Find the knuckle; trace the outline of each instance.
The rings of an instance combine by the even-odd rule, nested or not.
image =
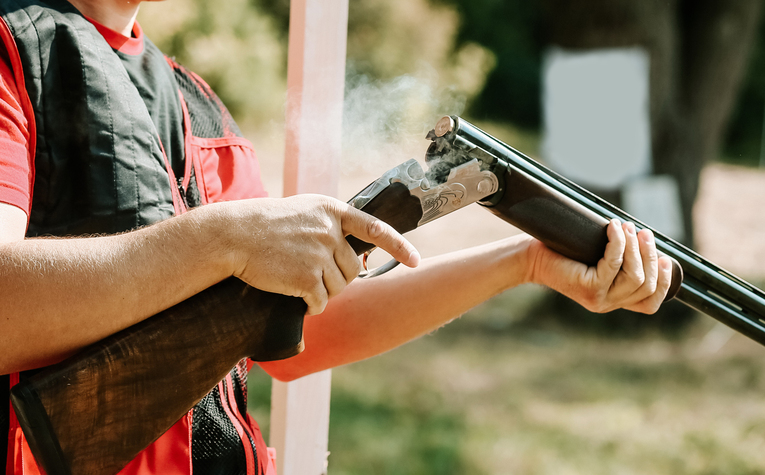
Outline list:
[[[395,244],[395,250],[400,253],[404,253],[407,249],[408,247],[407,242],[402,239],[398,239]]]
[[[317,204],[324,207],[328,209],[335,209],[337,206],[334,199],[328,196],[319,194],[312,194],[311,197],[316,200]]]
[[[347,284],[345,280],[343,279],[335,283],[326,290],[328,290],[327,294],[329,299],[336,296],[342,292],[345,288]]]
[[[302,273],[301,276],[300,284],[306,291],[312,295],[317,295],[321,294],[320,289],[323,289],[323,284],[322,273],[318,268],[317,270]]]
[[[602,313],[606,307],[605,296],[603,293],[598,291],[594,289],[589,289],[583,296],[581,300],[582,305],[588,310],[595,313]]]
[[[384,233],[385,229],[382,222],[376,219],[373,219],[367,223],[367,231],[368,235],[372,238],[376,238],[381,237]]]
[[[657,291],[658,287],[658,282],[657,278],[653,277],[651,278],[646,280],[645,284],[644,284],[646,288],[651,295],[655,293]]]
[[[325,305],[328,298],[328,289],[326,289],[323,283],[319,283],[313,287],[311,294],[315,296],[315,301],[322,306]]]
[[[651,299],[643,302],[643,305],[637,310],[645,314],[651,315],[656,313],[659,309],[661,305],[661,301],[657,299]]]
[[[604,300],[599,300],[595,306],[593,311],[596,313],[604,313],[608,312],[611,308],[611,306]]]
[[[628,273],[627,275],[630,281],[638,287],[642,286],[644,284],[645,280],[645,273],[641,270],[637,270],[634,272]]]

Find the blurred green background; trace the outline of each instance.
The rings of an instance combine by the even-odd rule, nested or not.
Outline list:
[[[707,318],[676,310],[651,318],[625,314],[592,316],[536,287],[522,287],[500,295],[434,334],[379,357],[334,371],[330,432],[330,474],[765,474],[765,350]],[[413,154],[421,153],[423,131],[444,113],[460,113],[533,157],[539,157],[541,64],[544,50],[554,43],[572,49],[642,45],[653,54],[651,107],[654,163],[688,182],[689,204],[684,209],[696,233],[688,240],[706,256],[757,284],[765,284],[765,229],[759,224],[765,197],[765,173],[759,169],[765,111],[765,34],[758,0],[712,1],[541,0],[535,1],[467,0],[354,0],[349,7],[347,104],[358,104],[397,126],[371,134],[348,123],[364,123],[357,110],[346,110],[345,152],[369,158],[372,177],[409,157],[387,148],[392,141]],[[143,7],[139,20],[150,38],[163,50],[205,78],[219,94],[258,149],[272,196],[280,195],[289,0],[174,0]],[[270,398],[270,378],[255,369],[250,377],[250,408],[267,435]],[[733,243],[720,229],[742,239]],[[357,184],[349,178],[348,192]]]

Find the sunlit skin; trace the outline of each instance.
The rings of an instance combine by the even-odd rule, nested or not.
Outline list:
[[[126,36],[130,36],[140,5],[144,1],[152,2],[161,0],[69,0],[80,12],[105,26]]]
[[[601,312],[622,307],[645,313],[654,313],[665,296],[670,280],[670,264],[666,258],[658,258],[650,230],[635,234],[634,224],[613,222],[608,227],[609,242],[604,258],[593,268],[562,257],[526,234],[421,261],[418,252],[392,228],[337,200],[314,194],[281,199],[258,199],[212,204],[139,230],[108,237],[61,239],[24,239],[27,221],[24,210],[0,203],[0,286],[3,304],[0,309],[0,374],[52,364],[96,341],[147,318],[232,275],[258,288],[304,298],[310,311],[305,324],[306,350],[295,358],[261,365],[275,378],[287,380],[379,354],[436,329],[491,296],[519,284],[535,282],[560,291],[591,310]],[[360,264],[344,238],[349,232],[384,249],[407,266],[372,280],[354,280]],[[140,4],[126,1],[73,0],[73,4],[86,15],[112,29],[129,35]]]

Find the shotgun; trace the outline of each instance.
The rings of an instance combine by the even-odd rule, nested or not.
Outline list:
[[[236,363],[245,357],[265,361],[290,357],[302,351],[302,324],[306,306],[300,299],[262,292],[232,277],[163,312],[91,346],[79,354],[47,368],[12,388],[11,399],[35,458],[48,475],[114,474],[169,428],[221,380]],[[428,135],[431,142],[425,157],[429,168],[426,172],[415,159],[391,169],[348,202],[386,222],[403,233],[477,201],[494,214],[533,235],[557,252],[591,265],[602,257],[607,240],[606,227],[611,218],[635,222],[638,228],[649,227],[461,119],[455,116],[442,118]],[[673,279],[668,298],[674,296],[765,345],[765,293],[724,271],[670,239],[654,231],[659,250],[673,259]],[[358,255],[371,252],[372,246],[349,235],[348,241]]]

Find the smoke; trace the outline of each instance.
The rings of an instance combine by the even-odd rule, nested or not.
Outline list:
[[[427,70],[417,75],[405,75],[389,80],[378,80],[351,71],[347,74],[343,116],[343,140],[342,169],[348,172],[360,171],[380,172],[391,168],[412,157],[421,159],[429,142],[424,139],[427,133],[443,115],[461,115],[465,105],[465,97],[453,88],[437,87],[437,73]]]

